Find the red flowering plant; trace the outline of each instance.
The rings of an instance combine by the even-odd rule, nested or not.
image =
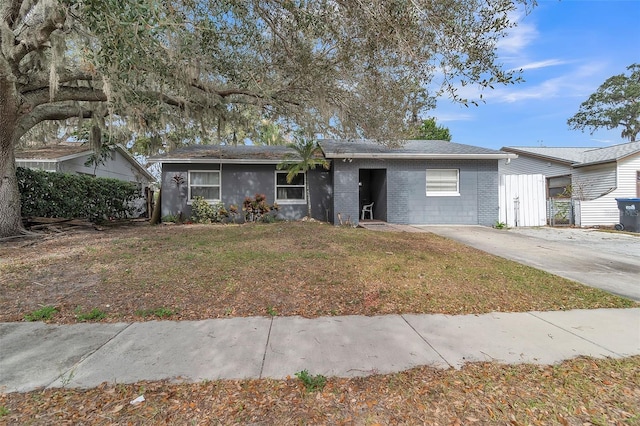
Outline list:
[[[246,222],[253,222],[264,221],[270,212],[278,210],[278,204],[270,205],[267,202],[267,197],[263,194],[255,194],[255,198],[246,197],[243,203],[242,210],[244,214]]]

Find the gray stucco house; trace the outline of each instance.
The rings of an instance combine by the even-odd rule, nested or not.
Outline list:
[[[221,201],[226,205],[241,205],[245,197],[253,197],[256,193],[265,194],[269,203],[277,202],[280,207],[279,216],[285,219],[299,219],[306,215],[306,202],[303,188],[307,179],[310,186],[313,218],[336,223],[349,221],[356,224],[360,221],[362,206],[373,203],[373,219],[400,224],[471,224],[494,225],[498,218],[498,161],[517,157],[513,154],[479,147],[441,141],[403,141],[398,148],[392,148],[369,141],[355,140],[326,140],[318,141],[324,157],[330,161],[330,170],[315,169],[290,184],[285,183],[286,171],[278,171],[276,167],[291,150],[280,146],[219,146],[195,145],[149,159],[162,165],[162,216],[181,213],[186,217],[190,216],[190,201],[198,194],[211,201]]]

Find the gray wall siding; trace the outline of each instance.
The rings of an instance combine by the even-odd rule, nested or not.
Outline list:
[[[335,161],[334,166],[334,215],[336,224],[340,213],[343,221],[349,218],[357,222],[360,213],[358,188],[359,169],[386,169],[387,196],[386,201],[386,218],[389,223],[412,224],[473,224],[492,225],[498,220],[498,167],[497,160],[432,160],[428,161],[416,160],[354,160],[350,162]],[[460,169],[460,196],[426,197],[426,172],[427,168]]]
[[[499,165],[499,175],[543,174],[547,178],[551,177],[569,175],[572,173],[572,167],[569,165],[531,157],[524,156],[523,154],[517,154],[520,156],[516,159],[512,159],[507,165],[505,160],[500,160]]]
[[[268,204],[273,204],[275,199],[275,165],[203,164],[163,164],[162,173],[162,215],[175,215],[183,211],[183,218],[191,217],[191,208],[187,200],[188,194],[187,178],[189,170],[221,170],[221,200],[225,206],[236,205],[241,213],[242,203],[246,197],[253,197],[257,194],[265,194]],[[326,220],[327,216],[331,217],[331,172],[317,169],[310,172],[308,177],[311,188],[312,213],[314,218],[321,220]],[[279,203],[278,217],[283,219],[296,220],[306,216],[307,211],[306,204],[289,204]],[[184,179],[184,184],[177,188],[172,177],[179,173]]]

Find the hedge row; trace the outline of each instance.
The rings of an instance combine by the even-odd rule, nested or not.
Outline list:
[[[99,178],[83,175],[56,173],[18,167],[16,171],[21,198],[23,216],[71,218],[84,218],[93,222],[98,222],[113,218],[123,218],[131,215],[135,211],[132,201],[140,197],[140,192],[135,184],[111,178]]]

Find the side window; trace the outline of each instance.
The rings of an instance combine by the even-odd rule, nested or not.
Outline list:
[[[459,169],[427,169],[426,174],[426,196],[459,196]]]
[[[206,201],[218,201],[221,199],[220,188],[220,171],[216,170],[214,171],[189,171],[188,177],[189,193],[189,200],[193,200],[197,196],[203,197]]]
[[[294,177],[290,184],[286,179],[288,172],[277,171],[275,181],[275,203],[301,203],[306,202],[305,184],[306,174],[301,173]]]

